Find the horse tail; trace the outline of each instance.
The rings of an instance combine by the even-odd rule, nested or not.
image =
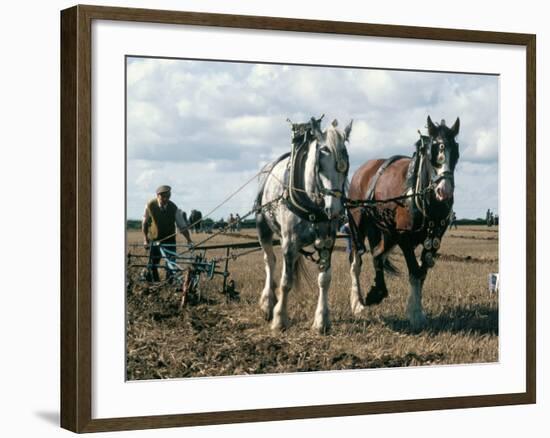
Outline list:
[[[384,258],[383,264],[383,268],[385,272],[386,272],[390,275],[392,275],[396,276],[400,274],[400,272],[398,268],[394,265],[390,259],[389,255],[388,257]]]
[[[293,281],[294,284],[292,288],[299,289],[305,284],[311,284],[312,280],[309,272],[307,269],[306,263],[304,255],[300,253],[297,258],[295,265]]]

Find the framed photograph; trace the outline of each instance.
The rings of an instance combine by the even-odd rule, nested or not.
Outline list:
[[[77,433],[536,403],[535,196],[535,35],[451,29],[87,6],[76,6],[61,12],[61,426]]]

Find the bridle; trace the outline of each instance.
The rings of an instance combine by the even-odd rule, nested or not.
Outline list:
[[[430,163],[431,168],[430,185],[435,188],[441,181],[445,180],[449,181],[453,189],[455,188],[454,171],[450,170],[446,170],[442,172],[438,173],[436,169],[446,164],[446,161],[442,162],[434,163],[432,155],[429,151],[432,145],[437,144],[442,144],[445,150],[448,146],[443,143],[436,143],[432,136],[427,137],[429,141],[425,142],[424,140],[424,136],[420,135],[420,145],[418,149],[418,153],[422,158],[420,159],[427,159]]]
[[[431,153],[431,146],[436,144],[432,136],[426,137],[421,135],[419,130],[420,138],[417,150],[418,158],[419,162],[416,171],[416,180],[413,189],[415,194],[424,193],[423,196],[415,196],[414,201],[418,211],[422,214],[422,224],[420,229],[424,228],[426,223],[430,224],[431,217],[428,211],[430,199],[439,183],[444,180],[448,180],[454,190],[455,186],[454,177],[454,171],[448,170],[438,173],[436,169],[446,164],[446,161],[434,163],[434,158]],[[423,168],[428,162],[430,166],[430,174],[429,183],[426,187],[422,187],[422,176]],[[443,144],[443,148],[448,147]],[[450,209],[449,215],[452,210]]]
[[[320,124],[322,117],[318,120],[313,118],[306,124],[292,124],[293,135],[291,152],[287,170],[288,180],[283,198],[286,202],[288,209],[302,219],[311,223],[315,233],[314,247],[318,254],[318,260],[313,259],[313,253],[308,253],[302,249],[301,252],[318,264],[320,270],[324,272],[330,265],[330,257],[334,244],[334,240],[336,219],[331,219],[325,210],[324,196],[344,197],[348,171],[349,171],[349,159],[346,148],[339,152],[334,146],[326,145],[336,157],[335,170],[344,176],[342,187],[338,189],[328,189],[323,183],[320,174],[321,149],[320,142],[315,130]],[[311,146],[315,147],[315,165],[313,170],[315,180],[313,198],[305,189],[305,166]]]
[[[341,174],[344,176],[342,186],[340,189],[330,189],[325,187],[320,176],[319,166],[320,160],[320,148],[317,146],[316,157],[316,166],[315,170],[316,182],[316,190],[321,196],[321,199],[324,205],[324,200],[322,197],[327,196],[332,196],[336,198],[341,198],[345,196],[345,187],[349,170],[349,157],[345,146],[342,151],[337,151],[336,148],[330,148],[335,156],[335,168],[336,172]]]
[[[431,182],[434,186],[438,184],[442,181],[445,180],[449,180],[454,190],[455,185],[454,182],[454,172],[450,171],[445,171],[438,174],[436,173],[432,176],[431,181]]]
[[[330,222],[330,219],[324,209],[325,205],[324,196],[331,196],[339,198],[345,197],[345,188],[349,167],[349,157],[346,149],[339,151],[334,147],[327,146],[335,156],[335,170],[344,176],[341,188],[333,189],[325,187],[321,178],[319,166],[321,157],[321,147],[314,128],[321,122],[323,116],[317,120],[313,117],[309,122],[301,124],[292,124],[293,137],[291,153],[288,166],[288,189],[286,198],[289,208],[301,218],[313,223]],[[303,186],[305,159],[304,153],[314,140],[316,142],[315,147],[316,152],[314,173],[315,181],[313,200]]]

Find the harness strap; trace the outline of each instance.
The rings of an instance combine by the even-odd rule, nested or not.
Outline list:
[[[262,206],[262,201],[263,195],[265,188],[266,183],[273,170],[276,166],[279,163],[290,156],[290,151],[282,155],[273,162],[266,166],[265,171],[265,176],[258,191],[254,204],[254,209],[257,210]]]
[[[394,155],[386,160],[378,169],[375,175],[371,180],[367,191],[366,200],[372,200],[374,197],[375,188],[379,178],[388,167],[396,161],[405,158],[411,158],[403,155]]]
[[[285,173],[285,184],[288,188],[287,197],[287,207],[295,214],[302,219],[316,224],[330,220],[324,209],[319,205],[312,201],[305,191],[305,184],[303,172],[307,158],[308,146],[309,142],[312,141],[312,122],[304,124],[297,124],[293,125],[293,129],[292,148],[289,161],[289,165]]]

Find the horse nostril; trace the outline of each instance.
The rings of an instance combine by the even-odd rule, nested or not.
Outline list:
[[[440,186],[436,188],[436,194],[439,200],[445,200],[451,197],[452,195],[452,188],[444,186]]]

